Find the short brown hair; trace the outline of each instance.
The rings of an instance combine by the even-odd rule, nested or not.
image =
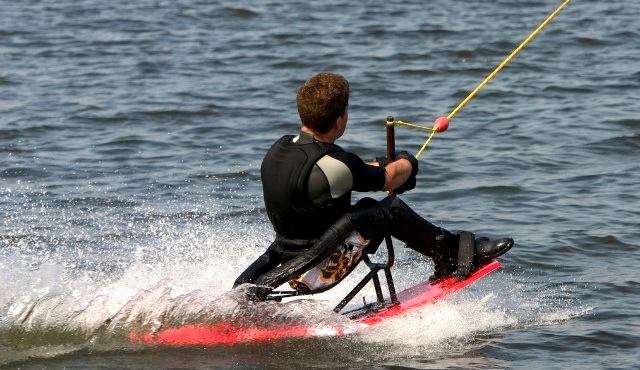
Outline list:
[[[344,77],[338,74],[327,72],[322,72],[310,78],[299,88],[296,99],[298,112],[303,125],[319,133],[325,133],[329,131],[336,119],[344,114],[348,106],[349,94],[349,83]]]

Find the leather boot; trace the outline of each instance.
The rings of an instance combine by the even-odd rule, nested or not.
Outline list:
[[[506,237],[494,240],[484,237],[480,237],[475,240],[475,245],[476,257],[479,263],[482,263],[495,258],[502,255],[508,251],[513,247],[514,243],[514,239]]]

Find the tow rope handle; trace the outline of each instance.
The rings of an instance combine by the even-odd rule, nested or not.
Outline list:
[[[389,164],[395,160],[395,119],[391,116],[387,116],[386,127],[387,152],[386,155]],[[389,196],[395,196],[395,191],[391,190],[387,192]]]

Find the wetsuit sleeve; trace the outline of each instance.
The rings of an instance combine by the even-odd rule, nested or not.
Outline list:
[[[368,165],[359,157],[353,153],[345,152],[339,152],[337,153],[331,153],[330,156],[344,163],[349,169],[351,173],[353,181],[352,190],[360,192],[380,191],[384,187],[385,181],[385,171],[384,167]]]

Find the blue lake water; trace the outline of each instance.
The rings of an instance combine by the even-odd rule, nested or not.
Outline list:
[[[640,318],[636,288],[640,288],[640,163],[640,47],[639,1],[573,1],[453,117],[449,130],[436,136],[421,157],[417,188],[400,197],[438,226],[491,236],[512,235],[517,244],[502,258],[503,268],[460,294],[353,336],[222,346],[173,349],[130,344],[126,333],[142,325],[183,323],[222,319],[338,323],[343,319],[330,310],[349,289],[341,286],[309,302],[263,307],[240,302],[230,290],[234,278],[270,243],[273,234],[263,207],[259,170],[262,157],[274,140],[299,129],[295,100],[296,88],[313,73],[328,70],[343,74],[351,83],[349,128],[338,144],[368,159],[385,153],[385,117],[429,126],[436,117],[447,115],[562,2],[558,1],[423,1],[353,2],[335,0],[318,3],[267,1],[0,1],[0,300],[0,368],[142,369],[381,368],[628,369],[640,365]],[[397,287],[407,287],[431,275],[431,262],[397,245]],[[395,140],[399,148],[417,152],[427,137],[424,132],[398,127]]]

